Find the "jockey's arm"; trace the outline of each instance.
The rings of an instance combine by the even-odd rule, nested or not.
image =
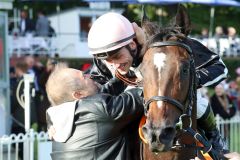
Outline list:
[[[191,47],[193,53],[196,70],[197,82],[198,82],[197,87],[199,88],[203,86],[214,86],[221,82],[223,80],[227,78],[228,70],[219,55],[211,51],[206,47],[198,41],[193,39],[187,38],[185,41],[185,43]]]
[[[218,56],[213,59],[207,64],[203,66],[196,69],[197,79],[199,80],[198,83],[198,88],[203,86],[207,87],[208,86],[214,86],[218,84],[223,80],[227,78],[228,70],[223,62],[220,57],[219,58]]]

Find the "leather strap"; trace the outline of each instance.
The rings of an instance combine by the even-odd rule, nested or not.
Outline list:
[[[138,86],[138,84],[137,77],[130,78],[125,76],[121,74],[116,70],[115,75],[116,77],[128,85],[134,86]]]

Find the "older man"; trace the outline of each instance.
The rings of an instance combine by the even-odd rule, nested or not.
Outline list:
[[[54,127],[56,132],[53,136],[54,141],[53,144],[53,148],[52,159],[102,159],[122,159],[127,160],[132,159],[133,156],[130,150],[129,142],[128,125],[142,115],[143,111],[141,93],[143,92],[139,89],[134,89],[124,92],[118,96],[112,96],[106,93],[97,93],[99,89],[97,84],[92,80],[84,76],[81,71],[58,65],[49,78],[46,87],[47,92],[49,99],[53,106],[47,110],[47,115],[48,125]],[[110,86],[115,84],[109,84]]]

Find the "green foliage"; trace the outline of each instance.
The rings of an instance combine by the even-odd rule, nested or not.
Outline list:
[[[40,11],[45,11],[46,13],[46,15],[48,15],[56,13],[57,9],[57,6],[59,6],[61,11],[72,8],[79,7],[88,7],[88,4],[89,3],[78,0],[73,0],[59,1],[57,0],[53,1],[35,0],[28,0],[24,1],[18,0],[14,0],[13,4],[14,8],[16,8],[22,10],[27,10],[32,9],[33,11],[33,18],[36,19],[37,17],[37,12]],[[13,16],[13,11],[9,10],[9,16]]]
[[[236,78],[237,76],[236,71],[235,73],[236,68],[240,67],[240,58],[223,58],[223,60],[225,64],[228,69],[229,75],[230,76],[229,79],[232,80]]]
[[[184,5],[187,9],[188,10],[192,25],[192,34],[200,34],[203,27],[209,29],[210,23],[210,12],[211,6],[205,5],[195,4],[187,3],[189,4],[184,4]],[[240,8],[236,7],[219,6],[215,6],[215,12],[213,29],[217,26],[221,26],[225,27],[232,26],[238,29],[240,25],[239,16],[240,12]],[[177,4],[173,5],[156,5],[150,4],[152,5],[146,5],[145,4],[148,17],[153,21],[155,21],[160,24],[163,25],[167,25],[177,12]],[[141,5],[131,4],[132,5],[128,5],[127,10],[124,14],[132,21],[134,21],[139,22],[141,18]],[[165,14],[160,15],[158,10],[162,10]]]
[[[28,9],[33,8],[33,14],[35,20],[37,17],[37,11],[42,10],[46,11],[47,15],[51,14],[56,13],[56,8],[58,4],[62,11],[70,8],[88,6],[88,3],[82,1],[76,0],[70,0],[63,2],[48,2],[35,0],[29,1],[24,1],[14,0],[14,7],[20,9]],[[187,3],[182,4],[188,9],[189,13],[192,23],[192,34],[200,34],[202,28],[209,28],[210,22],[210,10],[211,6],[197,4]],[[240,8],[236,7],[215,6],[215,17],[213,29],[217,26],[222,26],[226,27],[228,26],[232,26],[238,29],[240,25],[239,16],[240,12]],[[161,25],[167,25],[176,13],[178,4],[168,5],[144,4],[146,7],[147,14],[149,18],[153,21],[155,21]],[[130,4],[118,2],[112,2],[111,5],[114,8],[124,8],[125,10],[124,15],[130,19],[131,21],[135,21],[139,23],[141,19],[142,9],[142,4]],[[9,16],[13,16],[13,11],[9,11]]]

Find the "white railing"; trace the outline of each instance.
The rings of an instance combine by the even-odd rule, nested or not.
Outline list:
[[[225,120],[223,119],[218,115],[217,114],[216,119],[217,125],[219,129],[222,136],[223,137],[224,137],[229,147],[230,151],[235,151],[240,152],[240,135],[239,137],[240,129],[240,113],[238,112],[235,116],[230,119]]]
[[[8,50],[10,54],[10,57],[12,54],[16,54],[19,56],[23,54],[37,54],[35,53],[42,54],[47,54],[51,56],[58,52],[56,44],[56,37],[51,37],[53,38],[47,37],[37,37],[29,36],[23,37],[17,36],[19,37],[13,36],[8,36]]]
[[[18,160],[21,158],[18,156],[21,147],[19,147],[22,143],[23,145],[23,159],[26,160],[35,160],[33,159],[42,160],[49,160],[51,159],[50,155],[51,151],[51,142],[47,140],[49,140],[47,133],[43,132],[38,133],[33,131],[34,130],[30,130],[28,133],[24,134],[21,133],[17,135],[13,134],[9,136],[4,136],[0,138],[0,160]]]
[[[89,53],[86,38],[81,37],[80,39],[79,34],[66,34],[62,33],[55,37],[41,37],[25,36],[25,37],[9,35],[8,38],[8,49],[10,57],[13,55],[21,56],[25,54],[31,54],[31,55],[35,54],[44,55],[49,54],[52,58],[57,53],[60,57],[71,58],[75,57],[76,58],[92,58],[92,57]]]
[[[222,57],[239,57],[240,55],[240,37],[239,39],[238,37],[233,40],[226,38],[218,38],[220,39],[213,38],[197,39],[198,40],[204,45],[208,48],[214,52],[219,54]]]
[[[43,37],[25,36],[25,37],[9,35],[8,38],[8,48],[10,56],[13,54],[21,55],[26,54],[36,54],[34,53],[43,54],[47,54],[53,56],[56,52],[62,57],[68,57],[93,58],[89,55],[89,51],[87,45],[87,40],[85,36],[81,36],[77,33],[59,33],[57,37]],[[219,38],[221,39],[212,38],[198,39],[200,38],[191,37],[199,41],[204,45],[214,52],[219,54],[222,57],[240,57],[240,38],[236,37],[233,41],[227,38]]]

